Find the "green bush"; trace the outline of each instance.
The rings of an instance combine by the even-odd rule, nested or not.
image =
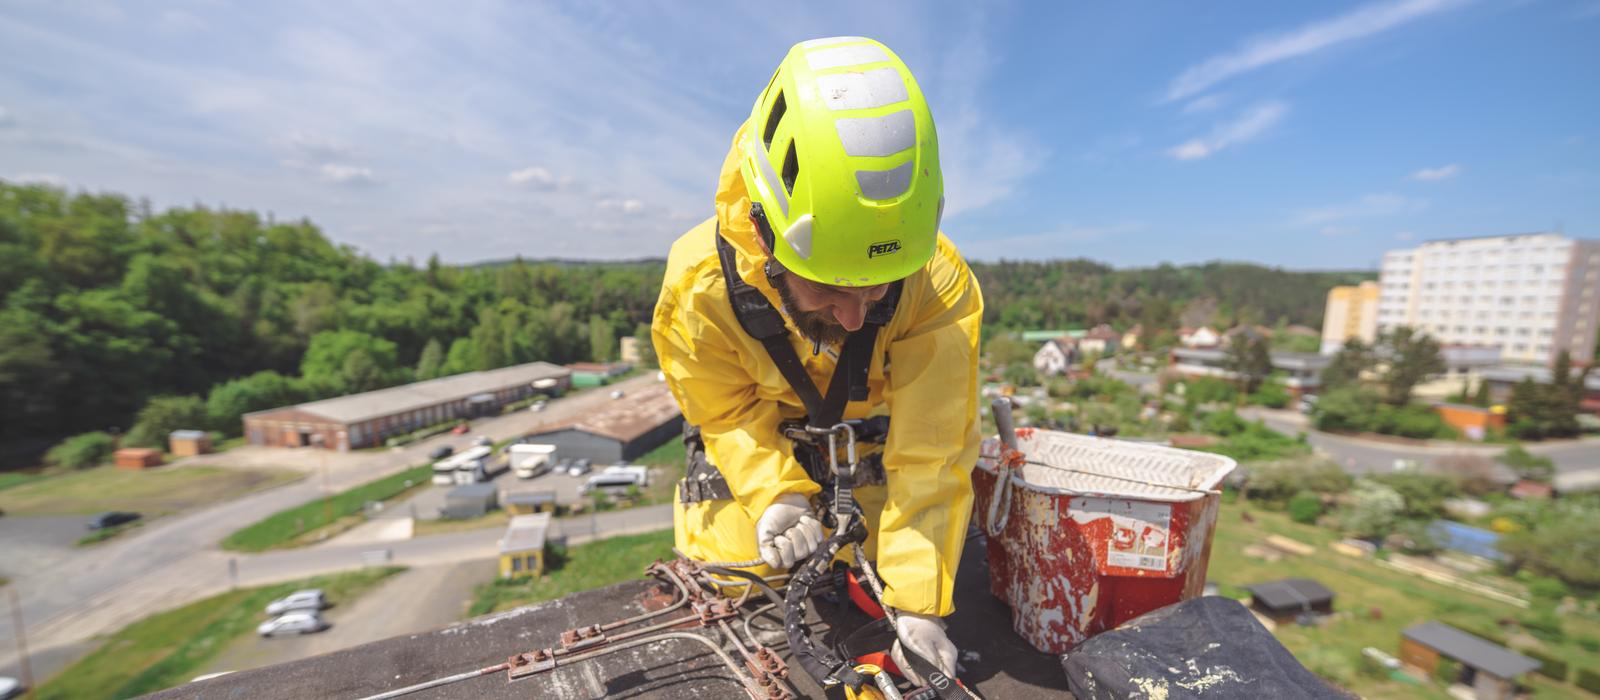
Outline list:
[[[123,441],[127,445],[160,448],[165,449],[168,436],[172,431],[188,429],[202,429],[211,425],[211,419],[207,411],[206,403],[197,396],[160,396],[151,399],[139,412],[135,422]]]
[[[1327,431],[1345,431],[1356,432],[1367,431],[1381,401],[1375,392],[1357,387],[1344,387],[1322,394],[1313,411],[1313,423],[1316,428]]]
[[[1592,637],[1579,635],[1581,636],[1576,637],[1575,641],[1578,646],[1586,651],[1593,653],[1600,653],[1600,639]]]
[[[1225,410],[1205,414],[1202,420],[1202,429],[1207,433],[1223,437],[1230,437],[1245,432],[1250,424],[1231,410]]]
[[[1309,491],[1301,491],[1288,501],[1288,512],[1293,521],[1304,524],[1314,524],[1323,511],[1322,504],[1319,496]]]
[[[1214,377],[1201,377],[1185,383],[1185,396],[1186,402],[1192,405],[1198,405],[1210,403],[1233,403],[1237,397],[1237,389],[1233,383]]]
[[[1399,524],[1395,529],[1394,535],[1399,541],[1401,550],[1406,554],[1421,555],[1428,555],[1439,551],[1439,546],[1428,530],[1428,522],[1420,520],[1408,520]]]
[[[1379,433],[1417,439],[1450,439],[1456,437],[1456,432],[1430,407],[1414,404],[1396,408],[1385,404],[1380,404],[1375,415],[1368,425],[1368,429]]]
[[[1440,656],[1434,670],[1434,678],[1441,683],[1448,685],[1455,683],[1458,679],[1460,674],[1460,667],[1459,663],[1452,659]]]
[[[1569,589],[1564,583],[1557,579],[1548,577],[1540,577],[1531,582],[1528,587],[1529,593],[1536,598],[1552,601],[1559,601],[1570,593]]]
[[[1542,663],[1536,672],[1559,682],[1565,682],[1568,675],[1568,663],[1563,659],[1538,649],[1530,648],[1523,648],[1516,650],[1520,653]]]
[[[1317,494],[1340,494],[1349,490],[1353,482],[1352,477],[1334,463],[1326,459],[1307,458],[1249,466],[1246,488],[1251,499],[1285,504],[1296,494],[1307,491]]]
[[[1520,618],[1519,623],[1532,635],[1542,640],[1553,643],[1559,643],[1565,638],[1560,618],[1551,607],[1545,607],[1536,610]]]
[[[1255,394],[1251,394],[1248,398],[1248,402],[1253,405],[1258,405],[1276,409],[1281,409],[1288,405],[1291,399],[1290,394],[1282,385],[1276,382],[1269,381],[1262,384]]]
[[[1595,670],[1587,668],[1578,668],[1574,677],[1574,684],[1583,689],[1596,694],[1600,694],[1600,673]]]
[[[95,466],[109,459],[116,448],[116,440],[108,433],[96,431],[81,434],[70,437],[53,447],[46,454],[45,460],[47,464],[64,466],[75,469]]]

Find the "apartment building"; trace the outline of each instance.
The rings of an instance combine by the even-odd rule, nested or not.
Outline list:
[[[1549,365],[1563,349],[1579,360],[1593,357],[1600,315],[1600,241],[1575,240],[1552,232],[1431,241],[1411,249],[1388,251],[1380,269],[1377,331],[1406,325],[1429,333],[1442,343],[1498,347],[1503,361]]]
[[[1370,346],[1376,338],[1380,284],[1374,281],[1365,281],[1356,286],[1336,286],[1328,292],[1322,333],[1321,350],[1323,354],[1335,354],[1349,338],[1356,338]]]

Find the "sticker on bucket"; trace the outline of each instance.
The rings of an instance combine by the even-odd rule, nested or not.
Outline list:
[[[1109,566],[1166,572],[1171,543],[1170,528],[1171,509],[1169,505],[1122,499],[1082,497],[1072,499],[1070,517],[1075,521],[1085,525],[1099,521],[1107,521],[1105,565]]]

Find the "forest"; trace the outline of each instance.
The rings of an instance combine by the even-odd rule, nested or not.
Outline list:
[[[560,363],[613,358],[619,337],[645,332],[664,268],[663,262],[563,263],[511,260],[467,266],[378,260],[333,242],[310,220],[280,221],[254,212],[194,206],[154,211],[149,203],[120,195],[0,182],[0,464],[21,464],[68,435],[92,431],[127,432],[142,410],[206,410],[211,429],[237,433],[240,412],[462,372],[537,360]],[[1120,270],[1084,259],[1041,262],[973,263],[986,297],[986,330],[1081,327],[1102,323],[1167,328],[1183,323],[1290,322],[1318,327],[1327,287],[1373,277],[1370,272],[1294,272],[1235,262]]]

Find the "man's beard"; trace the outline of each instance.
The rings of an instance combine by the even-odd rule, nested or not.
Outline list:
[[[826,311],[801,311],[797,300],[790,290],[787,282],[779,277],[770,279],[778,293],[785,311],[805,339],[821,345],[833,345],[843,343],[850,333],[842,326]]]

